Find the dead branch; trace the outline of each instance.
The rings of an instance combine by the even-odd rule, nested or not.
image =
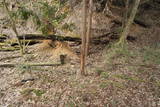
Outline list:
[[[18,39],[19,34],[16,28],[16,24],[13,18],[12,19],[12,14],[7,6],[6,1],[7,0],[3,0],[3,3],[9,17],[11,21],[12,29],[16,35],[17,40],[20,48],[20,52],[22,56],[24,54],[23,49],[23,47],[21,42],[19,38]]]
[[[30,66],[28,67],[37,66],[59,66],[63,64],[59,63],[55,63],[57,64],[51,63],[26,63],[22,64],[16,63],[0,63],[0,67],[6,67],[10,68],[11,67],[24,66],[24,67],[27,66],[27,67]]]
[[[48,40],[46,39],[61,41],[69,41],[80,42],[81,39],[80,38],[65,36],[66,37],[62,36],[54,35],[49,35],[35,34],[25,34],[17,37],[22,40],[25,36],[26,41],[27,40]]]
[[[19,48],[13,47],[7,47],[5,48],[0,48],[0,52],[3,51],[3,52],[14,51],[19,50]]]
[[[62,55],[60,55],[60,62],[58,63],[25,63],[19,64],[21,63],[0,63],[0,67],[15,67],[19,66],[26,67],[39,66],[58,66],[66,64],[65,63],[66,56]]]
[[[71,37],[67,36],[63,37],[65,36],[52,35],[48,35],[36,34],[25,34],[17,37],[21,40],[25,37],[25,40],[51,40],[56,41],[54,40],[59,41],[65,41],[76,42],[81,43],[81,38],[75,37]],[[94,39],[93,37],[91,43],[96,44],[104,44],[110,42],[107,40],[101,40],[101,37],[95,37]],[[107,33],[109,34],[104,36],[107,36],[111,33]],[[103,35],[102,39],[104,37]]]

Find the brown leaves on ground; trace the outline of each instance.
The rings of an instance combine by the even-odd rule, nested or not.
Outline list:
[[[67,42],[63,42],[48,40],[43,40],[41,44],[40,43],[37,49],[38,53],[39,51],[41,56],[42,55],[45,56],[46,54],[50,56],[52,58],[57,58],[58,56],[58,59],[60,55],[68,55],[66,56],[72,59],[79,59],[79,57],[71,48]]]

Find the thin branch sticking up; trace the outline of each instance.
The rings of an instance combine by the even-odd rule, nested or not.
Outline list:
[[[17,31],[15,22],[12,17],[10,10],[9,11],[8,7],[6,3],[6,0],[3,0],[3,3],[6,10],[9,16],[11,21],[12,27],[13,30],[16,35],[18,42],[18,43],[20,47],[20,52],[22,56],[24,53],[22,44],[19,38],[17,37],[19,36],[18,31]]]

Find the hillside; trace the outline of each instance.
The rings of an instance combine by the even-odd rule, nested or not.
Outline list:
[[[103,11],[106,9],[106,5],[107,0],[95,0],[93,8],[93,18],[92,34],[91,41],[95,38],[100,42],[95,42],[90,45],[89,55],[87,56],[86,69],[88,76],[80,76],[80,63],[81,43],[73,42],[64,42],[45,40],[36,41],[36,43],[26,46],[26,53],[22,57],[19,51],[19,48],[16,42],[16,49],[13,45],[16,36],[10,26],[10,22],[5,9],[1,6],[0,15],[0,25],[1,37],[7,37],[5,41],[10,41],[4,46],[0,44],[0,48],[8,48],[6,49],[15,48],[9,51],[0,50],[0,103],[0,107],[159,107],[160,105],[160,28],[160,4],[159,0],[142,0],[133,23],[127,36],[127,43],[124,48],[115,45],[119,39],[123,29],[122,27],[124,19],[125,5],[123,0],[109,0],[111,4],[108,5],[110,11]],[[71,9],[63,20],[52,20],[54,28],[54,32],[52,25],[50,32],[48,25],[47,28],[49,34],[61,35],[65,37],[67,36],[80,38],[82,30],[82,4],[81,0],[61,0],[66,2],[65,9],[61,8],[64,10]],[[32,21],[34,20],[28,19],[25,21],[18,19],[16,23],[16,27],[19,35],[28,34],[45,34],[43,30],[37,29],[37,26]],[[27,5],[29,9],[36,8],[37,12],[41,19],[46,18],[42,24],[50,25],[46,17],[39,13],[39,10],[35,7],[30,6],[30,2],[37,4],[35,0],[27,0],[25,1],[20,1],[20,3]],[[10,9],[16,11],[17,5],[15,1],[11,2],[8,1]],[[64,55],[65,59],[65,64],[60,64],[61,60],[59,56]],[[57,64],[54,66],[40,66],[37,64]],[[51,7],[54,1],[50,0],[46,0]],[[1,66],[3,64],[14,64],[8,67]],[[67,22],[67,30],[62,28]],[[3,41],[0,37],[0,42]],[[132,7],[132,2],[130,6]]]

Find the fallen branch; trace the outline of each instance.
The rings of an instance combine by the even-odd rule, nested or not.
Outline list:
[[[150,28],[148,27],[152,26],[140,20],[136,19],[135,18],[134,23],[135,23],[145,28]]]
[[[0,48],[0,53],[1,51],[5,52],[6,50],[6,52],[11,51],[15,51],[20,49],[16,47],[7,47],[9,48],[5,47],[7,48]]]
[[[65,63],[66,56],[64,55],[60,55],[60,62],[58,63],[21,63],[23,64],[17,63],[0,63],[0,67],[19,67],[17,66],[24,68],[35,66],[58,66],[66,64]]]
[[[51,40],[56,41],[54,40],[59,41],[65,41],[76,42],[81,43],[81,38],[75,37],[71,37],[67,36],[63,37],[65,36],[52,35],[48,35],[36,34],[27,34],[23,35],[17,37],[21,40],[25,37],[25,40]],[[101,40],[100,37],[95,37],[94,39],[93,37],[91,43],[96,44],[104,44],[109,43],[109,40]],[[109,35],[104,35],[107,36]]]
[[[17,37],[22,40],[24,37],[26,41],[27,40],[48,40],[46,39],[61,41],[70,41],[79,42],[82,40],[80,38],[72,37],[67,36],[67,37],[55,35],[49,35],[35,34],[27,34],[23,35]]]
[[[0,61],[13,59],[22,57],[20,56],[12,56],[8,57],[5,57],[0,59]]]
[[[16,63],[0,63],[0,67],[15,67],[19,66],[26,67],[39,66],[59,66],[63,64],[60,63],[55,64],[51,63],[26,63],[22,64]]]
[[[20,41],[26,45],[28,44],[29,45],[33,45],[39,43],[40,43],[40,41],[34,40],[22,40]],[[11,42],[10,46],[17,46],[18,44],[16,41],[12,43]]]
[[[13,30],[16,35],[17,40],[20,48],[20,52],[22,56],[24,54],[23,49],[22,43],[21,42],[19,38],[18,39],[19,34],[16,28],[16,24],[13,18],[12,13],[9,9],[6,3],[6,0],[2,0],[4,1],[2,2],[10,19],[11,21],[12,30]]]

